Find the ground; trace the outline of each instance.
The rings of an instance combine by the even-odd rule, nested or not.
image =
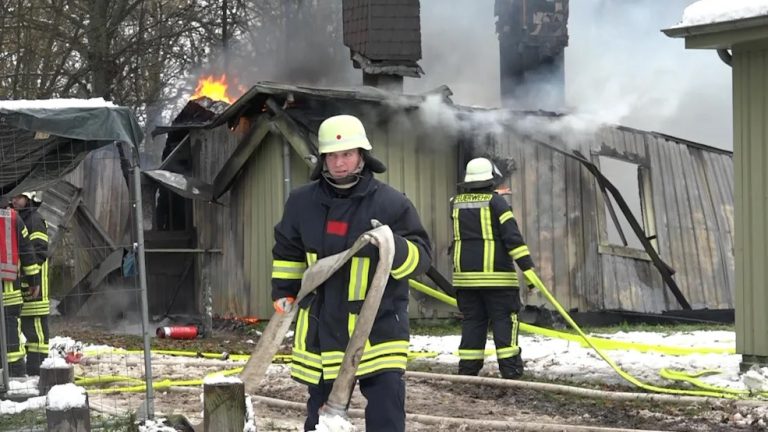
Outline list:
[[[701,405],[615,401],[524,389],[509,389],[483,385],[452,384],[445,381],[419,379],[407,377],[407,413],[463,419],[492,420],[514,422],[530,430],[543,430],[534,423],[649,430],[695,431],[764,430],[765,408],[746,407],[729,402]],[[256,401],[255,406],[258,431],[299,431],[304,417],[301,406],[305,401],[305,388],[290,379],[286,365],[271,366],[268,376],[257,395],[294,402],[297,407],[279,408]],[[205,352],[249,353],[259,336],[253,328],[220,328],[209,338],[190,340],[153,339],[153,349],[168,349]],[[241,366],[243,361],[231,360],[153,356],[153,374],[156,381],[166,379],[174,381],[200,378],[209,373]],[[93,326],[53,319],[52,334],[64,335],[87,343],[139,349],[143,344],[137,336],[119,335]],[[201,421],[200,387],[189,387],[185,389],[160,389],[156,392],[155,411],[164,415],[181,414],[194,423]],[[77,371],[86,376],[125,375],[140,378],[144,360],[140,354],[124,355],[104,354],[90,357]],[[91,403],[107,411],[134,410],[141,404],[143,392],[125,392],[117,394],[90,393]],[[487,426],[442,426],[409,420],[407,431],[448,430],[479,431],[491,429]],[[416,360],[408,364],[410,369],[453,374],[453,367]],[[366,402],[356,389],[351,406],[352,421],[362,429],[363,423],[359,416]],[[524,380],[541,381],[541,377],[529,375]],[[494,371],[483,369],[486,376]],[[603,386],[602,390],[614,390]]]

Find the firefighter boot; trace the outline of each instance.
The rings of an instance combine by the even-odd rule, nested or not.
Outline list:
[[[483,364],[483,360],[459,360],[458,375],[466,375],[477,376],[482,368]]]
[[[507,379],[518,379],[522,377],[524,372],[524,365],[520,354],[516,354],[518,355],[512,357],[499,360],[499,368],[502,378]]]

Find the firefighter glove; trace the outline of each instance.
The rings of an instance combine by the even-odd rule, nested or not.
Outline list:
[[[40,300],[41,298],[41,289],[40,285],[34,285],[36,286],[31,286],[27,288],[27,289],[24,293],[23,297],[25,301],[31,301]]]
[[[283,297],[278,299],[273,302],[273,307],[277,313],[284,313],[289,312],[293,309],[293,305],[295,301],[295,297],[289,297]]]

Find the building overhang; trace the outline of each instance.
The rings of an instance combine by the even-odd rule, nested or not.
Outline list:
[[[748,18],[704,24],[689,26],[672,27],[660,30],[670,38],[685,38],[685,48],[690,49],[730,49],[740,45],[768,45],[768,16],[757,16]]]

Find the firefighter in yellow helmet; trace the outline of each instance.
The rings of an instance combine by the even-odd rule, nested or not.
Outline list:
[[[325,119],[318,131],[320,159],[309,183],[292,191],[285,205],[283,216],[275,228],[275,243],[273,251],[272,296],[277,313],[293,307],[293,301],[299,291],[303,272],[317,260],[348,249],[360,235],[371,229],[371,220],[375,219],[391,227],[395,238],[395,253],[391,274],[357,372],[361,392],[368,400],[365,415],[367,432],[396,432],[405,430],[405,386],[403,378],[409,346],[408,305],[409,294],[408,279],[423,273],[429,268],[431,258],[430,241],[414,207],[404,194],[374,178],[373,174],[384,172],[385,166],[373,157],[363,124],[354,116],[340,115]],[[304,430],[315,430],[319,418],[318,410],[326,401],[339,371],[343,356],[377,264],[378,252],[374,246],[366,246],[312,294],[300,301],[292,355],[291,376],[308,387],[307,418]]]
[[[26,372],[25,361],[25,347],[20,344],[21,328],[19,317],[23,302],[22,283],[27,291],[40,292],[40,266],[37,262],[35,252],[29,237],[29,233],[19,213],[14,208],[1,208],[0,213],[0,276],[3,293],[3,304],[5,316],[5,327],[9,375],[13,377],[24,376]]]
[[[42,202],[42,192],[22,192],[12,198],[12,204],[26,225],[34,252],[34,263],[40,266],[40,284],[31,288],[26,282],[21,283],[24,299],[20,317],[22,331],[26,339],[26,375],[39,375],[40,364],[48,355],[48,343],[49,339],[48,316],[50,312],[48,276],[48,236],[47,223],[37,210]]]
[[[514,379],[522,376],[524,367],[518,342],[518,325],[517,313],[521,307],[518,278],[514,263],[523,271],[534,269],[534,264],[509,204],[494,189],[496,180],[502,176],[495,165],[487,158],[474,158],[467,163],[463,182],[458,185],[467,191],[452,198],[453,242],[453,284],[457,291],[457,303],[462,316],[462,334],[459,350],[459,374],[477,376],[483,365],[485,348],[489,323],[493,333],[500,373],[503,378]]]

